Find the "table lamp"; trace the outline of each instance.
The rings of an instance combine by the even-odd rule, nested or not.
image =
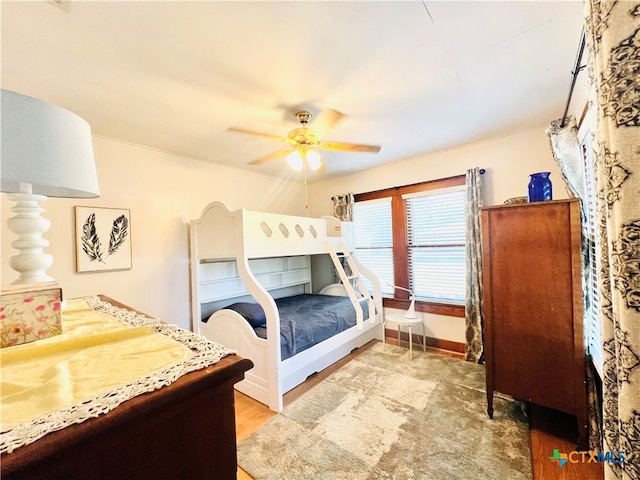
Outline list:
[[[412,291],[409,289],[394,285],[386,284],[394,288],[409,292],[410,305],[408,309],[404,314],[404,318],[411,319],[417,319],[418,317],[415,310],[415,297]]]
[[[15,203],[11,210],[16,214],[7,221],[8,228],[18,236],[11,244],[20,253],[10,258],[10,265],[20,276],[13,284],[35,284],[55,281],[44,272],[53,264],[53,257],[43,251],[50,243],[41,236],[50,228],[50,221],[40,215],[45,210],[38,205],[49,197],[82,198],[94,198],[100,196],[92,145],[91,130],[89,124],[79,116],[62,108],[25,95],[2,89],[0,99],[0,128],[1,132],[0,159],[1,191],[9,193],[8,198]]]

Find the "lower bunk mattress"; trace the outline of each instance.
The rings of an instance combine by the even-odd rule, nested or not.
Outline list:
[[[282,361],[289,358],[335,335],[356,325],[356,313],[349,297],[317,294],[301,294],[293,296],[275,299],[280,318],[281,356]],[[251,325],[259,338],[267,339],[266,316],[260,304],[245,302],[239,302],[225,307],[240,313]],[[364,298],[360,301],[363,311],[363,319],[368,318],[368,299]]]

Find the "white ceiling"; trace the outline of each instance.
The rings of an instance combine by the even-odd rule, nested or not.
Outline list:
[[[308,180],[365,169],[372,166],[540,126],[563,115],[582,27],[582,1],[387,1],[191,2],[181,1],[87,2],[83,1],[13,2],[2,0],[2,87],[58,104],[86,118],[96,135],[209,161],[281,176],[287,169],[283,158],[259,167],[246,163],[283,148],[279,142],[226,131],[230,125],[283,136],[298,125],[294,113],[303,108],[315,114],[328,107],[346,114],[325,139],[382,146],[379,154],[323,152],[325,167]]]

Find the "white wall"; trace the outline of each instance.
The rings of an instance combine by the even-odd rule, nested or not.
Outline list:
[[[198,217],[208,203],[215,200],[223,201],[232,209],[240,208],[297,215],[305,215],[304,192],[300,183],[204,162],[154,150],[94,137],[94,147],[101,194],[100,198],[88,200],[51,198],[42,204],[45,209],[44,216],[52,221],[51,229],[44,235],[51,245],[45,250],[54,256],[54,265],[46,272],[58,281],[66,298],[103,293],[132,307],[186,328],[190,328],[190,310],[188,222]],[[74,209],[76,205],[124,208],[131,210],[132,270],[113,272],[75,273]],[[17,252],[10,245],[16,236],[6,228],[6,219],[12,215],[10,201],[2,193],[1,270],[3,288],[18,277],[8,265],[8,258]]]
[[[483,199],[485,205],[501,204],[508,198],[527,195],[527,187],[529,180],[529,174],[542,171],[550,171],[553,185],[553,199],[567,198],[567,194],[562,182],[559,170],[553,159],[545,131],[543,127],[516,134],[463,146],[436,153],[398,161],[354,174],[309,184],[310,215],[315,216],[331,214],[331,196],[350,192],[359,193],[465,174],[467,169],[475,167],[485,168],[486,172],[482,178]]]
[[[527,195],[529,174],[542,171],[550,171],[553,188],[553,199],[568,198],[559,171],[552,155],[544,127],[542,127],[508,136],[464,146],[433,154],[420,156],[371,169],[360,173],[315,183],[309,186],[310,215],[315,216],[331,214],[331,196],[350,192],[360,193],[463,174],[470,168],[479,167],[487,170],[482,179],[484,205],[502,204],[507,198]],[[427,336],[464,343],[464,319],[426,313],[427,317]]]
[[[52,243],[46,251],[54,256],[54,264],[48,271],[61,285],[67,298],[103,293],[138,309],[185,328],[190,327],[188,245],[188,221],[199,216],[205,205],[214,200],[224,201],[232,209],[240,208],[296,215],[305,215],[304,189],[300,183],[204,162],[171,154],[94,137],[94,147],[102,197],[93,200],[49,199],[44,203],[46,217],[52,221],[52,227],[44,237]],[[528,174],[540,171],[551,171],[555,198],[567,198],[558,170],[551,156],[544,128],[393,163],[356,174],[309,184],[309,213],[313,216],[331,214],[331,195],[349,192],[362,192],[462,174],[469,168],[477,166],[487,169],[483,181],[485,205],[501,203],[508,197],[527,195]],[[133,268],[126,271],[75,274],[74,209],[75,205],[126,208],[131,210]],[[6,219],[12,215],[6,195],[1,193],[1,282],[4,287],[18,276],[8,266],[8,257],[16,254],[9,244],[16,236],[5,227]],[[464,323],[462,319],[432,315],[428,319],[429,336],[460,342],[464,342]]]

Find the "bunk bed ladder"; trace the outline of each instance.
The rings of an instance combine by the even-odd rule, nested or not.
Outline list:
[[[375,306],[358,268],[357,263],[344,242],[340,242],[339,247],[336,249],[330,241],[328,244],[328,250],[340,279],[355,309],[358,327],[362,329],[363,313],[360,303],[361,298],[368,298],[368,304],[369,312],[375,312]],[[348,267],[349,273],[344,269],[344,260]]]

